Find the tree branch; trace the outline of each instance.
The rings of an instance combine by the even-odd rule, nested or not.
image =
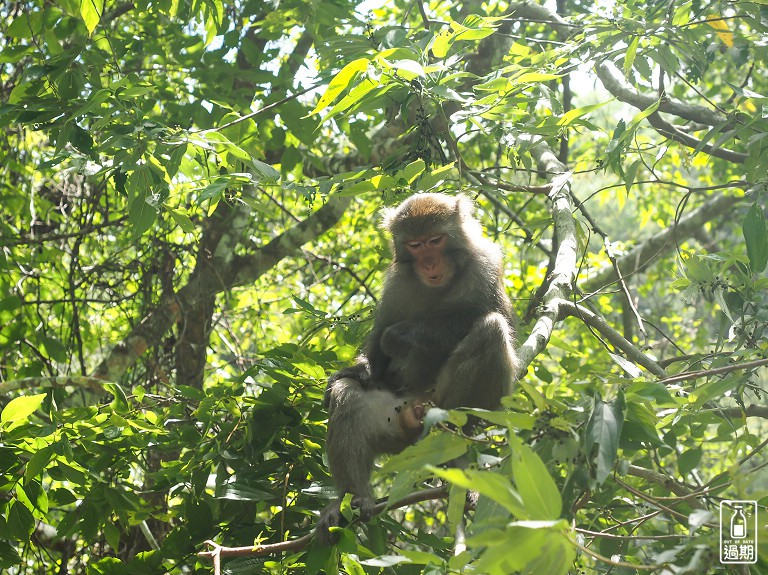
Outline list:
[[[743,199],[742,197],[720,195],[715,196],[694,210],[687,216],[681,218],[677,223],[662,230],[636,246],[623,256],[617,259],[617,264],[624,278],[643,270],[659,257],[676,246],[678,241],[692,236],[703,225],[716,217],[721,216],[733,206]],[[615,270],[612,266],[608,266],[583,282],[579,286],[584,293],[591,293],[599,291],[617,280]]]
[[[742,363],[737,363],[716,368],[680,373],[666,378],[660,382],[668,385],[669,384],[695,379],[728,373],[735,371],[754,369],[768,365],[768,359],[763,359]]]
[[[213,560],[215,565],[218,559],[223,558],[270,555],[287,551],[299,551],[308,545],[314,537],[314,531],[294,540],[262,545],[258,545],[239,547],[226,547],[209,540],[204,543],[211,549],[197,553],[198,557]],[[380,502],[375,505],[372,515],[378,515],[386,510],[402,508],[421,502],[431,500],[445,499],[449,494],[449,489],[446,485],[423,490],[412,493],[392,504],[385,501]],[[353,525],[361,521],[357,519],[349,525]]]
[[[544,173],[553,176],[549,195],[554,225],[555,244],[557,248],[553,269],[549,279],[549,286],[543,297],[537,320],[525,342],[517,348],[520,361],[518,376],[522,376],[531,362],[546,346],[552,334],[555,325],[562,317],[561,305],[571,298],[576,277],[578,244],[576,234],[576,227],[572,212],[573,208],[569,182],[571,174],[547,145],[542,142],[533,147],[532,153],[538,164],[539,169]]]
[[[251,255],[239,256],[227,250],[218,249],[212,263],[212,269],[221,271],[216,275],[212,273],[193,275],[187,284],[180,289],[177,294],[164,297],[154,309],[131,332],[120,344],[116,345],[93,373],[93,378],[116,382],[139,358],[151,346],[157,343],[164,334],[180,319],[182,310],[181,302],[190,305],[227,290],[253,282],[285,258],[295,254],[302,245],[316,238],[336,224],[351,201],[349,197],[331,196],[323,207],[298,224],[288,229]],[[232,234],[239,234],[239,226],[232,226],[230,235],[226,233],[219,243],[219,248],[234,240]]]
[[[560,310],[563,314],[578,318],[588,325],[599,331],[609,342],[624,353],[630,361],[643,367],[658,377],[666,377],[667,373],[659,364],[644,354],[638,349],[631,342],[627,340],[604,319],[591,311],[570,301],[563,301],[558,304]]]
[[[603,63],[596,66],[596,72],[604,86],[610,93],[621,101],[641,110],[647,109],[658,101],[657,97],[639,93],[621,76],[619,71],[610,63]],[[706,107],[685,103],[669,97],[665,97],[659,102],[658,111],[670,114],[700,124],[712,126],[723,124],[729,121],[727,117]]]
[[[699,148],[712,156],[736,163],[742,163],[747,160],[747,155],[722,148],[718,148],[708,144],[702,145],[701,141],[694,137],[679,131],[676,127],[662,119],[658,112],[667,112],[685,119],[709,125],[718,125],[727,121],[725,118],[700,106],[692,106],[667,98],[660,100],[657,112],[648,116],[648,121],[659,133],[693,149]],[[596,72],[606,90],[618,99],[643,111],[657,102],[656,98],[640,94],[621,77],[619,72],[610,64],[604,63],[596,66]]]
[[[703,410],[702,413],[709,413],[726,418],[739,419],[745,417],[756,417],[764,419],[768,419],[768,406],[754,405],[755,404],[744,407],[746,408],[738,407],[719,408]]]
[[[700,494],[693,492],[685,486],[677,482],[673,478],[653,470],[630,464],[627,474],[643,479],[661,486],[679,497],[675,501],[688,500],[692,507],[699,509],[706,509],[706,506],[700,501],[695,498],[700,496]]]

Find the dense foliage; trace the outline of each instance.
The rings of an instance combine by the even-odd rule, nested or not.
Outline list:
[[[608,2],[393,2],[383,5],[342,0],[133,0],[17,0],[0,6],[0,198],[0,568],[9,573],[451,573],[564,575],[568,573],[767,573],[768,567],[766,409],[768,301],[766,206],[768,162],[768,4],[763,0],[667,0]],[[351,361],[368,327],[389,254],[375,223],[381,207],[426,190],[463,191],[476,200],[488,234],[506,248],[508,290],[520,316],[521,378],[500,412],[476,413],[485,423],[472,436],[457,431],[466,411],[438,415],[424,440],[386,461],[375,476],[381,496],[400,503],[365,525],[354,523],[332,549],[308,538],[319,510],[334,496],[323,455],[326,414],[321,400],[327,375]],[[760,550],[752,565],[722,565],[718,547],[721,500],[759,500]],[[461,456],[471,463],[465,470],[442,465]],[[466,506],[469,489],[480,494]]]

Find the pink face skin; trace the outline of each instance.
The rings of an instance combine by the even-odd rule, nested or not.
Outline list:
[[[450,281],[454,272],[452,264],[443,254],[447,243],[447,237],[444,233],[432,236],[413,239],[405,242],[405,247],[414,259],[414,267],[422,283],[429,287],[441,287]]]

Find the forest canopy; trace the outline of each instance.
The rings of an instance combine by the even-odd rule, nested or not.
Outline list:
[[[278,573],[677,574],[768,573],[768,389],[768,231],[766,220],[768,157],[768,4],[766,0],[457,2],[309,0],[17,0],[0,5],[0,569],[11,574]],[[451,410],[430,418],[423,439],[378,466],[374,476],[381,513],[365,524],[343,503],[349,521],[336,546],[323,546],[310,535],[321,509],[335,496],[324,455],[327,416],[322,398],[329,375],[352,362],[372,323],[390,253],[379,214],[415,193],[436,191],[470,196],[486,232],[505,252],[504,284],[519,317],[517,383],[499,411]],[[723,520],[739,516],[733,501],[745,503],[747,538],[732,546],[722,544]]]

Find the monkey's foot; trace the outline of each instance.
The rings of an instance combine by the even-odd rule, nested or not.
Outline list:
[[[340,507],[341,503],[339,499],[328,505],[321,513],[315,528],[315,535],[324,545],[331,546],[338,543],[338,536],[330,531],[330,527],[338,527],[346,524],[346,520],[341,513]],[[367,522],[374,514],[376,504],[375,500],[370,497],[357,496],[352,499],[352,507],[359,509],[360,520]]]

